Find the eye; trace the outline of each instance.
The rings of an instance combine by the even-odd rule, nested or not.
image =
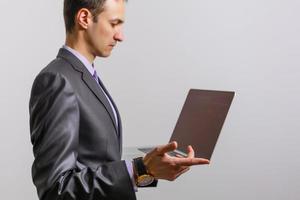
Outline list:
[[[113,28],[115,28],[115,27],[120,25],[124,22],[123,21],[119,19],[114,19],[116,20],[111,20],[110,23]]]
[[[115,27],[119,24],[117,23],[111,23],[112,28],[113,27]]]

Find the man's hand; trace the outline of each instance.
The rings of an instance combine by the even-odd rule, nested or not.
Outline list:
[[[201,158],[194,158],[194,151],[192,147],[188,146],[188,157],[174,157],[167,154],[167,152],[174,151],[177,147],[177,142],[172,142],[166,145],[157,147],[146,155],[143,160],[148,172],[152,175],[157,179],[163,179],[171,181],[175,180],[178,177],[182,174],[186,172],[190,169],[190,166],[197,165],[209,164],[209,160]]]

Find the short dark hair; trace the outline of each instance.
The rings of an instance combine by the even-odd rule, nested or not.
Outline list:
[[[83,8],[85,8],[89,10],[92,13],[94,22],[97,22],[97,17],[101,12],[103,10],[103,6],[106,1],[107,0],[64,0],[64,17],[66,32],[68,33],[72,32],[73,29],[75,25],[75,17],[79,10]]]

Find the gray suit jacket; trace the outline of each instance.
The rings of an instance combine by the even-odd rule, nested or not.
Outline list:
[[[132,183],[127,170],[125,162],[121,161],[122,135],[121,120],[117,109],[110,96],[108,95],[116,110],[119,123],[117,127],[112,109],[104,94],[84,65],[71,53],[64,49],[60,49],[57,58],[39,73],[34,82],[32,88],[29,106],[30,114],[30,123],[31,139],[35,159],[32,168],[32,173],[33,181],[37,188],[39,198],[42,200],[53,200],[57,199],[72,200],[98,200],[102,199],[117,200],[135,200],[136,198]],[[106,90],[102,83],[103,90]]]

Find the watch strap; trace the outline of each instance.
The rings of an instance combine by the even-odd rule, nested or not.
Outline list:
[[[133,161],[138,177],[139,176],[143,175],[148,174],[147,171],[146,166],[145,166],[143,161],[143,157],[136,157],[138,158],[134,158]]]

